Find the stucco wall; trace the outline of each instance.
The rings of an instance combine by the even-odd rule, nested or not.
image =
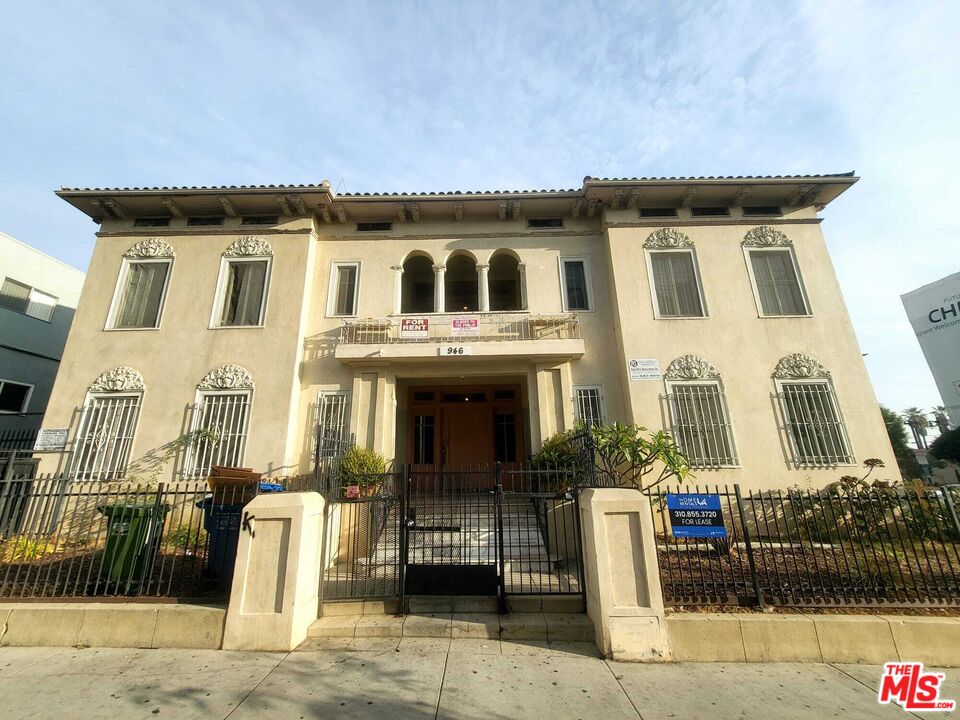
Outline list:
[[[176,251],[159,328],[146,330],[104,330],[125,252],[146,234],[108,232],[98,239],[88,271],[90,282],[86,283],[43,426],[66,427],[75,424],[75,409],[83,404],[88,386],[102,373],[118,366],[130,366],[142,373],[145,384],[140,420],[132,450],[133,459],[176,438],[182,433],[187,405],[195,402],[197,385],[207,372],[227,363],[239,364],[251,373],[254,383],[249,432],[244,463],[266,472],[284,470],[291,397],[296,381],[304,285],[309,274],[311,225],[309,221],[289,222],[281,232],[240,227],[222,232],[163,236]],[[210,329],[210,324],[222,254],[232,242],[245,235],[260,235],[268,240],[274,251],[263,327]]]
[[[655,319],[643,242],[656,227],[610,227],[605,234],[610,256],[610,272],[615,282],[620,344],[623,358],[658,358],[664,372],[671,361],[684,354],[700,355],[721,373],[740,463],[740,468],[696,471],[697,481],[711,483],[739,483],[745,487],[801,485],[817,488],[848,474],[857,474],[857,466],[867,457],[878,457],[886,462],[888,477],[897,477],[896,464],[818,222],[775,225],[791,239],[812,314],[808,317],[761,317],[741,244],[747,231],[756,224],[688,224],[679,228],[693,242],[701,275],[708,317],[700,319]],[[844,418],[855,458],[851,467],[825,468],[795,468],[789,463],[772,396],[777,391],[771,375],[782,356],[797,352],[812,356],[829,370],[838,402]],[[662,427],[661,396],[667,392],[663,381],[625,382],[629,400],[628,419],[650,427]]]
[[[788,461],[773,404],[773,369],[782,356],[799,351],[818,359],[830,372],[858,464],[866,457],[882,457],[894,476],[896,466],[815,214],[810,210],[771,222],[791,238],[812,310],[810,318],[762,318],[758,312],[741,243],[746,230],[761,223],[732,219],[694,223],[687,213],[668,224],[678,226],[695,244],[709,317],[692,320],[655,319],[643,242],[658,225],[638,221],[635,208],[579,219],[565,218],[563,230],[528,230],[524,220],[396,223],[390,233],[356,233],[352,222],[327,224],[309,219],[287,219],[275,228],[242,228],[232,219],[223,228],[185,228],[182,220],[157,233],[132,232],[131,222],[109,221],[102,228],[45,426],[68,426],[89,385],[101,372],[126,364],[142,372],[147,386],[133,457],[175,438],[181,430],[186,405],[194,401],[196,385],[206,372],[228,362],[243,366],[254,376],[255,388],[245,463],[265,472],[309,469],[314,406],[320,390],[352,391],[351,428],[357,439],[390,457],[402,455],[404,389],[411,383],[495,382],[506,377],[525,380],[524,398],[531,420],[527,439],[535,451],[543,437],[572,423],[572,385],[602,385],[607,417],[657,429],[664,425],[660,396],[666,393],[663,381],[628,382],[626,358],[657,358],[664,371],[673,359],[687,353],[703,356],[722,373],[740,464],[739,468],[697,472],[698,482],[738,482],[745,487],[804,485],[819,487],[857,468],[794,469]],[[536,355],[536,347],[512,357],[388,359],[372,344],[367,357],[335,358],[342,318],[327,316],[332,261],[360,261],[358,318],[388,318],[393,312],[397,266],[413,251],[427,253],[437,265],[453,252],[467,250],[485,264],[497,249],[510,249],[525,265],[527,308],[532,315],[562,312],[559,256],[587,256],[590,265],[594,311],[579,314],[584,351],[572,361]],[[150,233],[164,235],[176,252],[162,323],[158,330],[103,331],[125,250]],[[232,241],[245,234],[263,235],[274,246],[274,260],[264,328],[209,329],[221,254]]]

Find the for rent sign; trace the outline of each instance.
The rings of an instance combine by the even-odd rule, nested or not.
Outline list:
[[[960,324],[960,272],[900,296],[907,314],[937,385],[952,425],[960,425]]]
[[[402,318],[400,326],[400,337],[403,339],[425,339],[429,338],[429,318]]]
[[[667,507],[673,536],[679,538],[724,538],[726,534],[722,513],[720,496],[713,494],[683,494],[667,493]]]

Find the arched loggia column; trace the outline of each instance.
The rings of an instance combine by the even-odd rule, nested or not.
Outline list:
[[[401,314],[402,310],[402,294],[403,276],[404,270],[403,266],[391,266],[395,274],[394,311],[393,309],[394,314]]]
[[[435,278],[435,295],[434,312],[445,312],[445,279],[446,265],[434,265],[433,267]]]
[[[478,279],[479,299],[479,311],[485,312],[490,310],[490,302],[488,278],[490,264],[477,264]]]

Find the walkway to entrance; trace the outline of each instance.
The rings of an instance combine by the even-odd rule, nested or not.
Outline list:
[[[381,483],[378,494],[366,497],[330,499],[325,555],[330,559],[324,573],[323,596],[325,600],[431,594],[502,596],[536,594],[582,594],[582,570],[576,494],[560,490],[555,471],[548,479],[538,472],[500,469],[478,471],[408,472]]]

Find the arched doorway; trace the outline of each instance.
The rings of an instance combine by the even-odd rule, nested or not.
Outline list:
[[[408,258],[403,265],[403,272],[401,284],[401,312],[414,314],[421,313],[430,313],[434,311],[434,285],[435,279],[432,260],[428,257],[421,255],[416,255]]]
[[[446,266],[445,279],[445,312],[476,312],[479,308],[479,290],[476,263],[474,259],[468,255],[460,254],[448,259]]]

